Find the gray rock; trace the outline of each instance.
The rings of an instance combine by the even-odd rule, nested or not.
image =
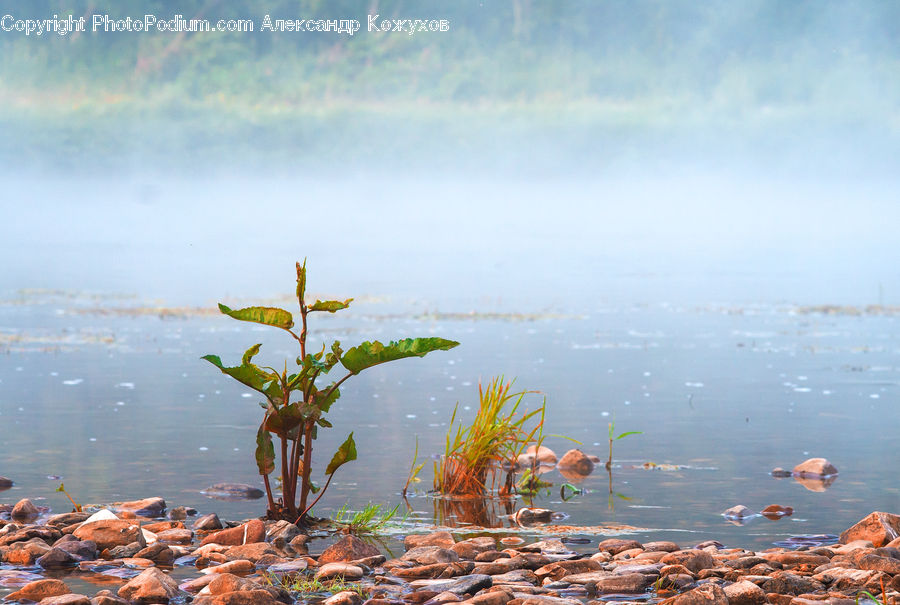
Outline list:
[[[263,497],[264,493],[260,489],[246,484],[232,483],[217,483],[200,492],[210,498],[227,501],[258,499]]]
[[[461,596],[465,594],[474,594],[483,589],[489,588],[494,584],[491,575],[481,574],[469,574],[471,575],[461,576],[449,581],[435,584],[429,587],[429,589],[438,592],[449,592]]]
[[[63,550],[74,556],[79,561],[90,561],[97,559],[97,546],[93,541],[87,540],[79,540],[70,535],[66,535],[54,544],[54,548]]]
[[[46,569],[62,569],[76,566],[81,559],[76,557],[67,551],[57,547],[53,547],[43,555],[36,560],[36,564]]]
[[[198,517],[194,522],[192,527],[194,531],[201,530],[219,530],[225,528],[216,513],[212,513]]]
[[[10,489],[14,484],[12,480],[4,476],[0,476],[0,490]]]
[[[110,558],[115,559],[132,558],[139,552],[144,549],[143,545],[137,542],[134,542],[127,545],[117,546],[107,550],[106,553]]]
[[[283,539],[286,543],[290,543],[295,537],[302,534],[301,530],[296,525],[285,520],[280,520],[266,528],[266,542],[273,542],[279,538]]]
[[[458,554],[452,550],[447,549],[437,546],[421,546],[412,548],[403,555],[401,559],[415,562],[421,565],[425,565],[439,563],[451,563],[459,560]]]

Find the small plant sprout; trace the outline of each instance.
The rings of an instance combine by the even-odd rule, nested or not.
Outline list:
[[[417,483],[421,481],[418,477],[419,473],[425,465],[425,461],[418,463],[418,457],[419,445],[418,438],[416,438],[415,449],[413,459],[411,463],[410,470],[405,484],[402,490],[401,494],[403,498],[406,498],[411,483]]]
[[[632,431],[624,432],[615,437],[615,420],[608,423],[609,451],[608,459],[605,464],[605,469],[610,470],[612,465],[613,446],[613,442],[632,435],[642,434],[642,431]]]
[[[335,513],[334,522],[343,526],[346,532],[356,535],[376,533],[387,525],[393,518],[399,509],[399,504],[390,510],[384,510],[380,504],[374,504],[370,502],[363,510],[356,512],[349,510],[346,503]]]
[[[61,483],[59,487],[55,490],[58,492],[62,492],[71,502],[73,504],[74,510],[73,512],[82,512],[82,506],[78,504],[66,490],[65,491],[64,483]]]
[[[362,343],[345,351],[337,341],[315,353],[307,351],[308,325],[309,315],[318,312],[334,313],[347,308],[353,299],[317,301],[308,305],[306,299],[306,264],[296,263],[296,294],[300,315],[299,330],[295,329],[294,316],[284,309],[258,306],[234,310],[222,304],[218,306],[222,313],[238,320],[279,328],[294,339],[299,346],[299,355],[290,373],[286,361],[283,371],[254,364],[251,359],[260,352],[261,344],[252,345],[243,355],[239,365],[227,367],[216,354],[202,357],[222,372],[261,394],[266,399],[260,405],[265,411],[256,436],[256,464],[265,484],[269,518],[305,523],[309,512],[323,495],[338,468],[358,456],[352,431],[325,468],[326,483],[318,489],[312,482],[313,444],[319,430],[333,426],[324,416],[341,394],[339,388],[346,380],[373,366],[409,357],[420,357],[434,351],[451,349],[460,343],[442,338],[410,338],[386,344],[376,341]],[[282,494],[276,501],[269,478],[277,465],[273,436],[278,438],[281,464],[280,475]],[[347,371],[346,375],[326,386],[317,386],[317,381],[339,364]],[[310,504],[309,496],[318,491],[318,497]]]

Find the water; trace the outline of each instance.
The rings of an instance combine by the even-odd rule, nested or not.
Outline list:
[[[772,184],[532,184],[520,187],[479,183],[156,183],[111,181],[74,187],[55,182],[9,187],[0,247],[6,261],[0,305],[0,474],[15,479],[16,487],[0,493],[0,504],[27,496],[60,512],[71,508],[56,488],[60,482],[81,502],[102,502],[151,496],[235,519],[262,514],[265,502],[222,502],[205,498],[199,491],[222,480],[261,485],[252,457],[260,399],[199,358],[213,352],[232,365],[252,343],[265,343],[257,362],[279,366],[297,354],[289,337],[217,315],[214,303],[253,304],[292,290],[293,261],[309,255],[311,296],[358,296],[348,312],[314,317],[311,340],[340,339],[346,346],[365,340],[437,335],[462,342],[458,348],[375,368],[347,382],[314,449],[317,473],[351,430],[361,459],[342,468],[315,512],[328,515],[346,502],[357,510],[370,501],[394,506],[406,478],[417,437],[421,457],[439,456],[454,404],[465,421],[473,416],[478,382],[500,374],[547,395],[547,444],[560,455],[578,439],[584,452],[606,459],[608,426],[643,433],[616,442],[612,473],[599,467],[578,485],[584,492],[564,502],[558,493],[566,478],[549,472],[553,487],[532,503],[564,514],[575,535],[595,541],[622,531],[640,540],[668,539],[688,545],[712,538],[734,546],[765,547],[795,535],[838,533],[873,510],[900,512],[900,489],[896,484],[900,331],[897,316],[810,313],[803,305],[897,303],[896,188],[806,185],[785,193]],[[427,463],[408,517],[424,526],[489,520],[510,529],[502,507],[456,509],[457,519],[424,493],[432,478]],[[841,471],[836,481],[822,492],[768,474],[777,465],[788,469],[810,457],[827,457]],[[770,504],[792,506],[794,515],[774,522],[759,517],[735,527],[720,514],[738,503],[757,511]],[[840,202],[862,195],[870,201],[850,212]],[[11,204],[18,190],[32,205]],[[281,240],[286,224],[300,232]]]

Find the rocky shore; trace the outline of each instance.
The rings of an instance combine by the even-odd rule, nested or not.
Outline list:
[[[692,545],[615,538],[601,541],[592,553],[576,553],[561,539],[550,537],[534,543],[511,544],[488,534],[459,540],[447,531],[405,537],[406,553],[391,559],[361,539],[348,533],[317,554],[310,554],[310,538],[291,522],[251,520],[238,524],[225,524],[214,514],[195,517],[181,507],[168,511],[161,497],[119,504],[93,514],[76,512],[50,516],[26,499],[4,510],[0,523],[0,594],[6,602],[36,602],[42,605],[116,605],[191,602],[201,605],[271,605],[324,600],[325,605],[435,605],[458,602],[468,605],[577,605],[611,601],[689,605],[779,605],[854,604],[868,593],[887,605],[900,602],[900,516],[875,511],[841,534],[838,542],[794,549],[775,548],[754,552],[710,542]],[[71,590],[67,582],[104,587],[91,595]]]

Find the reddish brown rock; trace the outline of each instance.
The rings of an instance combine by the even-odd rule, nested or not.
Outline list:
[[[346,535],[337,542],[330,546],[319,556],[318,561],[320,565],[326,563],[358,560],[371,556],[379,555],[380,553],[377,548],[352,535]]]
[[[669,541],[654,541],[643,544],[643,547],[646,552],[674,552],[680,550],[680,548],[676,543]]]
[[[673,552],[668,554],[659,561],[665,565],[682,565],[690,571],[696,573],[704,569],[710,569],[716,567],[715,561],[709,553],[702,550],[692,549]]]
[[[537,463],[540,464],[552,465],[557,463],[558,458],[553,450],[544,446],[537,447],[532,445],[527,448],[523,455],[532,457],[532,459],[536,458]]]
[[[783,506],[775,504],[767,506],[759,512],[760,514],[771,520],[777,520],[785,516],[790,516],[793,512],[793,508],[788,506]]]
[[[728,599],[723,589],[716,584],[708,583],[676,596],[671,599],[672,605],[729,605]]]
[[[256,518],[240,526],[226,529],[215,532],[207,536],[202,540],[201,545],[212,543],[235,546],[240,545],[261,542],[265,541],[265,524]]]
[[[180,521],[161,521],[142,525],[142,528],[156,534],[171,529],[184,529],[184,524]]]
[[[12,601],[21,600],[36,601],[40,601],[46,598],[70,593],[71,591],[65,583],[59,580],[53,579],[43,579],[28,583],[18,590],[4,597],[5,600]]]
[[[642,545],[635,540],[611,538],[606,540],[601,541],[598,545],[598,550],[601,551],[608,552],[613,555],[619,554],[624,551],[637,548],[641,549]]]
[[[455,541],[452,535],[446,531],[439,531],[424,535],[410,535],[405,537],[404,542],[407,549],[409,549],[420,546],[438,546],[449,549],[452,547]]]
[[[541,579],[549,577],[553,580],[559,580],[565,576],[602,570],[602,566],[599,562],[591,559],[578,559],[576,560],[560,561],[548,564],[539,568],[534,572],[537,577]]]
[[[630,594],[642,593],[653,581],[653,577],[638,573],[615,575],[604,578],[600,578],[593,582],[589,582],[585,585],[589,593],[595,590],[597,594],[625,593]]]
[[[838,471],[826,458],[811,458],[795,466],[792,473],[795,477],[822,478],[836,475]]]
[[[17,502],[13,507],[10,513],[10,517],[15,521],[29,521],[37,518],[40,514],[39,510],[29,499],[25,498]]]
[[[70,594],[48,597],[41,600],[38,605],[91,605],[91,600],[85,595],[81,594],[69,593]]]
[[[209,567],[203,570],[204,573],[239,575],[247,575],[254,572],[256,568],[254,563],[245,559],[237,559],[213,567]],[[224,590],[220,592],[228,592]]]
[[[46,554],[51,548],[44,540],[37,538],[33,538],[26,541],[15,542],[6,548],[2,558],[6,562],[16,565],[20,565],[25,566],[34,564],[36,560]]]
[[[109,590],[101,590],[95,594],[95,595],[90,601],[91,605],[130,605],[129,601],[125,600],[113,595]]]
[[[177,582],[155,566],[145,570],[121,587],[118,591],[117,595],[132,602],[143,603],[164,604],[180,593]]]
[[[859,558],[857,565],[861,570],[874,570],[884,572],[893,576],[900,574],[900,559],[896,558],[871,554],[867,554]]]
[[[846,544],[855,540],[867,540],[877,547],[884,546],[900,537],[900,516],[888,513],[875,511],[871,513],[840,535],[840,543]]]
[[[361,578],[363,574],[363,570],[359,567],[343,562],[331,562],[320,566],[315,575],[316,579],[327,579],[336,577],[340,577],[345,580],[357,580]]]
[[[174,529],[168,529],[157,533],[157,540],[164,542],[182,544],[191,544],[193,537],[193,531],[186,529],[172,528]]]
[[[208,584],[208,590],[210,595],[216,595],[243,590],[258,588],[256,584],[250,580],[243,578],[231,573],[224,572],[220,574],[213,574],[213,578]]]
[[[95,521],[83,524],[74,531],[73,535],[80,540],[89,540],[95,543],[100,551],[118,546],[125,546],[137,542],[143,547],[147,544],[139,527],[125,520],[117,519]]]
[[[255,563],[265,556],[270,555],[278,556],[283,554],[269,544],[261,542],[229,547],[223,554],[225,558],[230,561],[244,559]],[[214,556],[210,554],[210,560],[217,560]]]
[[[815,567],[821,565],[829,563],[830,559],[828,557],[807,552],[801,552],[790,551],[779,553],[761,553],[761,557],[769,561],[773,561],[787,566],[810,565]]]
[[[724,588],[724,593],[728,599],[729,605],[762,605],[766,603],[766,595],[764,591],[752,582],[744,580],[736,582]]]
[[[166,504],[164,499],[160,497],[152,497],[139,500],[126,502],[117,503],[113,505],[114,512],[123,513],[131,513],[136,516],[147,517],[156,517],[163,516],[166,508]]]
[[[263,589],[257,589],[253,590],[242,590],[224,593],[207,598],[197,599],[193,603],[200,605],[276,605],[279,603],[271,593]]]
[[[577,449],[571,449],[564,454],[559,460],[556,467],[561,471],[565,470],[569,470],[579,475],[585,476],[590,474],[594,468],[594,463],[581,451]]]
[[[452,545],[450,549],[457,554],[460,558],[465,559],[474,560],[477,555],[484,552],[492,551],[496,549],[496,539],[489,536],[480,536],[461,541]]]

